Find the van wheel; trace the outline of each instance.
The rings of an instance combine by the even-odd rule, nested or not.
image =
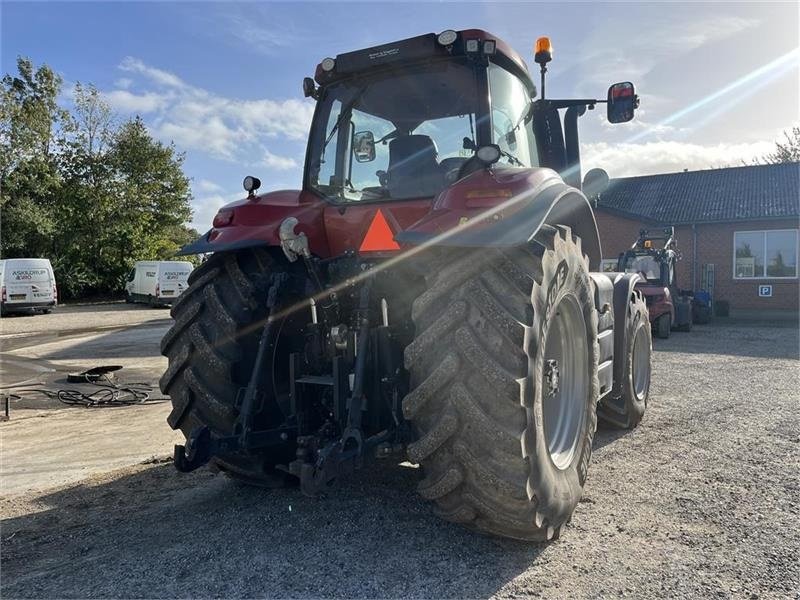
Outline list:
[[[42,314],[50,314],[52,311],[52,309],[43,309],[42,312]]]

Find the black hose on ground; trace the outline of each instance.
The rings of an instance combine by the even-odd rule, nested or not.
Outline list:
[[[106,374],[97,379],[87,377],[85,383],[100,388],[93,392],[89,393],[74,389],[51,390],[34,388],[18,389],[8,395],[13,399],[23,399],[22,393],[36,393],[41,394],[51,399],[56,399],[64,404],[72,406],[82,406],[88,408],[132,405],[157,402],[159,400],[150,400],[150,392],[154,389],[150,385],[142,383],[132,383],[125,385],[120,385],[111,380]]]

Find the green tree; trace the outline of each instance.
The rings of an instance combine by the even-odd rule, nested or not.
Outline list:
[[[179,245],[187,236],[185,224],[191,217],[191,198],[190,183],[182,169],[184,155],[177,152],[172,144],[166,145],[152,138],[139,117],[124,123],[117,133],[110,149],[108,158],[116,176],[117,216],[119,220],[116,235],[121,244],[134,249],[137,259],[163,259],[173,256]]]
[[[3,76],[0,100],[0,217],[3,230],[0,252],[4,256],[22,255],[43,256],[50,250],[50,239],[55,226],[54,199],[61,184],[61,180],[54,148],[60,141],[61,127],[68,119],[67,113],[58,106],[57,100],[61,87],[61,78],[45,65],[36,68],[28,58],[20,57],[17,61],[18,76]]]
[[[36,68],[28,58],[18,58],[18,75],[3,77],[0,110],[0,219],[3,257],[36,256],[51,258],[63,297],[71,298],[89,294],[121,293],[123,278],[136,260],[172,258],[179,247],[198,235],[184,224],[191,218],[189,181],[182,171],[184,157],[171,146],[153,139],[139,118],[117,125],[111,109],[94,86],[78,83],[74,88],[72,113],[57,105],[62,81],[46,64]]]
[[[795,126],[789,131],[784,131],[785,142],[776,142],[776,148],[774,152],[764,155],[759,162],[766,164],[774,164],[800,161],[800,126]]]

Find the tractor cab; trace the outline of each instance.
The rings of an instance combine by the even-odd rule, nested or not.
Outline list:
[[[641,230],[639,238],[630,250],[620,256],[618,267],[619,272],[637,273],[650,284],[661,286],[677,290],[675,275],[675,264],[677,260],[677,256],[674,246],[674,228],[665,228],[662,232],[651,232],[647,230]]]
[[[636,287],[643,295],[647,304],[651,323],[657,335],[663,338],[667,337],[672,329],[690,330],[692,320],[692,301],[691,294],[684,293],[678,287],[676,277],[676,263],[678,259],[673,226],[657,231],[641,230],[638,238],[629,250],[621,254],[618,261],[618,271],[638,274],[642,279]]]
[[[538,91],[523,58],[503,41],[480,29],[424,35],[326,58],[317,65],[315,76],[303,79],[303,94],[316,102],[306,153],[302,189],[257,193],[261,181],[250,175],[243,180],[248,197],[220,208],[211,230],[196,242],[182,249],[183,254],[216,252],[258,245],[296,245],[301,234],[307,237],[308,254],[325,259],[350,254],[373,257],[396,254],[404,247],[423,245],[436,238],[437,244],[462,247],[518,244],[549,217],[571,222],[594,268],[602,257],[591,207],[580,192],[582,188],[577,119],[586,112],[605,102],[610,123],[632,120],[639,101],[630,82],[612,84],[605,99],[551,99],[544,96],[545,73],[554,53],[548,37],[537,40],[535,58],[542,75]],[[286,219],[295,219],[292,229]]]
[[[303,85],[305,95],[318,101],[313,121],[307,155],[304,188],[333,203],[345,206],[368,202],[386,202],[435,197],[446,188],[485,166],[526,168],[546,166],[581,184],[577,150],[577,130],[569,122],[599,102],[609,103],[609,121],[620,122],[632,119],[637,100],[630,82],[612,85],[606,100],[537,100],[537,90],[523,59],[502,41],[482,30],[453,31],[449,30],[324,59],[317,67],[315,78],[305,78]],[[537,41],[536,58],[542,68],[542,91],[547,63],[553,55],[548,38]],[[566,141],[557,111],[563,107],[573,110],[564,125]]]

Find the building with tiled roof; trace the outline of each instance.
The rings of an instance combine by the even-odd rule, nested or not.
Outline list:
[[[679,250],[682,255],[678,274],[680,287],[687,289],[705,289],[711,292],[715,300],[726,300],[733,315],[784,315],[797,317],[800,299],[798,274],[798,229],[800,221],[800,163],[771,164],[611,179],[608,188],[594,200],[605,265],[610,268],[619,254],[633,244],[642,228],[675,226]]]

